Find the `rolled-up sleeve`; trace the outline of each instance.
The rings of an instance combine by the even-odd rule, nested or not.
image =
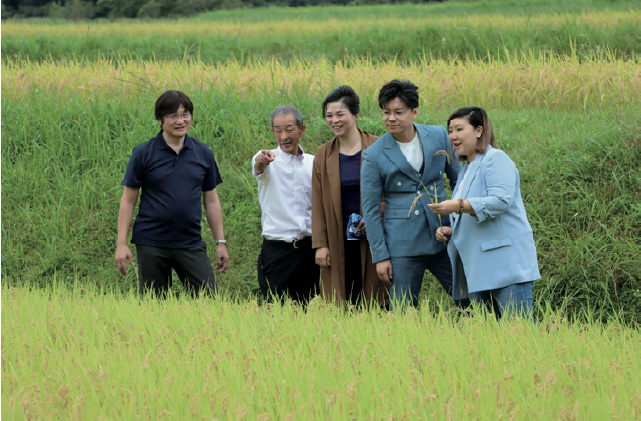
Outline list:
[[[505,153],[497,151],[496,153],[488,154],[483,160],[481,169],[488,195],[481,197],[466,198],[476,215],[477,222],[480,223],[486,220],[495,218],[504,212],[508,210],[513,201],[518,181],[518,174],[515,165]]]

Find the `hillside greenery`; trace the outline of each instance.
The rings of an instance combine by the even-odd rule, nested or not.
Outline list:
[[[538,308],[549,306],[572,316],[588,308],[602,321],[617,313],[628,323],[641,320],[641,205],[640,46],[638,2],[558,1],[488,2],[453,1],[430,5],[329,8],[273,8],[209,13],[183,20],[64,23],[60,21],[9,20],[2,24],[2,282],[7,284],[45,286],[54,282],[108,287],[127,292],[137,283],[135,270],[126,279],[117,272],[113,259],[121,182],[132,148],[158,133],[153,116],[153,102],[166,89],[182,89],[193,99],[196,109],[192,135],[212,146],[225,182],[220,187],[232,267],[218,278],[223,294],[250,300],[257,286],[255,264],[261,240],[260,213],[249,161],[257,150],[276,145],[267,125],[270,110],[281,103],[292,103],[301,109],[309,126],[302,144],[309,153],[331,137],[319,109],[324,96],[338,85],[351,84],[362,97],[361,128],[380,136],[384,130],[375,98],[379,87],[393,78],[411,79],[421,88],[419,123],[443,125],[452,110],[472,103],[488,109],[501,146],[519,167],[526,210],[534,231],[543,279],[534,285]],[[444,298],[436,282],[427,282],[422,297]],[[205,228],[203,233],[213,255],[212,234]],[[392,23],[399,31],[386,31],[384,23]],[[341,10],[328,20],[331,10]]]

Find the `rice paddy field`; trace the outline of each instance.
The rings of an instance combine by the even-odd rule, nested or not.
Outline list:
[[[641,4],[637,1],[497,1],[487,0],[414,5],[216,11],[186,20],[93,22],[9,21],[2,22],[1,81],[2,121],[2,416],[8,419],[470,419],[637,419],[641,417],[641,238],[641,66]],[[348,83],[361,95],[361,127],[373,134],[385,133],[376,100],[379,87],[393,78],[409,79],[421,88],[419,123],[443,125],[453,109],[474,104],[489,110],[499,146],[511,156],[520,171],[522,194],[535,237],[542,277],[534,289],[536,323],[457,316],[433,279],[426,275],[420,309],[402,314],[339,308],[315,300],[306,312],[293,303],[266,305],[257,300],[255,263],[261,242],[260,210],[249,162],[256,151],[276,145],[269,130],[269,113],[278,104],[291,103],[302,111],[308,127],[301,144],[308,153],[332,137],[321,115],[321,101],[335,87]],[[229,270],[217,278],[221,293],[214,299],[187,299],[176,281],[173,297],[165,301],[141,300],[135,297],[136,273],[121,277],[114,264],[117,215],[122,179],[132,148],[158,133],[152,110],[156,99],[166,88],[186,91],[196,106],[191,134],[212,147],[224,181],[219,187],[231,260]],[[202,231],[214,257],[211,232]]]

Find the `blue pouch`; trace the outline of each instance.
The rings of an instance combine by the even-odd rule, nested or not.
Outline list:
[[[356,228],[363,218],[358,213],[353,213],[349,218],[347,226],[346,235],[347,240],[362,240],[367,238],[365,230],[361,230]]]

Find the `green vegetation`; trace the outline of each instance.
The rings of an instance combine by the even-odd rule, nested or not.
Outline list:
[[[170,299],[139,302],[134,293],[123,295],[83,288],[68,289],[60,286],[36,290],[2,287],[3,352],[2,418],[65,419],[319,419],[336,420],[359,419],[637,419],[641,410],[639,331],[614,319],[604,326],[583,312],[583,321],[570,322],[558,313],[546,309],[537,324],[514,320],[498,323],[491,317],[458,318],[445,312],[409,311],[405,314],[357,311],[348,313],[315,299],[306,313],[293,305],[259,306],[254,301]]]
[[[267,126],[269,111],[279,103],[294,103],[308,119],[304,148],[311,153],[331,136],[320,114],[320,102],[331,89],[347,82],[362,96],[361,126],[375,135],[384,133],[375,99],[378,87],[396,77],[412,79],[421,89],[420,123],[442,124],[452,110],[473,103],[487,108],[494,123],[500,146],[508,151],[520,170],[525,203],[535,232],[543,278],[535,287],[536,299],[573,314],[589,306],[601,321],[618,312],[625,321],[638,322],[641,316],[641,270],[639,236],[641,221],[640,129],[639,120],[641,81],[638,76],[639,16],[634,2],[567,2],[560,4],[542,0],[524,2],[451,2],[429,6],[252,10],[244,14],[232,11],[181,21],[100,23],[95,25],[7,22],[2,27],[2,280],[12,285],[48,285],[53,278],[129,290],[136,282],[135,270],[125,279],[114,269],[113,254],[121,179],[132,148],[157,133],[152,104],[163,90],[177,88],[189,93],[197,107],[192,134],[212,146],[226,182],[220,187],[232,268],[218,279],[224,291],[233,296],[249,298],[256,287],[254,263],[260,246],[260,214],[249,158],[259,149],[275,145]],[[281,45],[276,51],[247,49],[239,59],[205,61],[196,50],[183,51],[183,41],[210,42],[210,33]],[[424,55],[402,30],[433,27],[448,44],[460,46],[439,55]],[[404,45],[394,59],[383,49],[379,57],[359,58],[363,51],[380,50],[386,38]],[[306,41],[313,38],[317,48],[305,48],[307,59],[282,58],[281,52]],[[121,46],[124,58],[95,59],[93,51],[103,51],[112,39]],[[485,43],[486,59],[471,60],[470,33]],[[170,38],[184,60],[162,60],[165,40]],[[353,45],[354,58],[332,57],[342,36],[346,45]],[[74,38],[101,48],[85,50],[80,43],[71,59],[66,51]],[[557,40],[559,49],[537,45],[537,39]],[[426,295],[441,297],[435,283],[428,283]],[[233,52],[239,44],[225,42],[219,47]],[[383,31],[382,19],[401,32]],[[144,48],[139,56],[134,45],[142,39]],[[536,38],[547,31],[557,36]],[[205,237],[211,245],[211,234],[205,230]],[[328,11],[338,17],[326,20]]]
[[[420,123],[443,124],[452,109],[474,103],[488,108],[501,146],[509,153],[521,172],[524,199],[537,242],[543,280],[536,284],[535,298],[573,313],[589,305],[600,319],[620,310],[627,320],[640,320],[641,263],[638,239],[641,210],[639,127],[638,116],[640,81],[635,75],[639,64],[633,62],[550,58],[546,60],[515,60],[509,63],[469,63],[423,61],[404,68],[393,62],[377,65],[363,61],[340,66],[322,60],[285,65],[274,62],[212,64],[171,62],[58,62],[38,63],[6,60],[2,67],[2,191],[2,269],[4,282],[46,284],[56,275],[70,280],[129,289],[136,283],[135,270],[125,279],[114,268],[113,254],[122,177],[132,148],[156,134],[157,124],[153,119],[153,104],[159,93],[175,86],[189,93],[196,106],[193,135],[212,146],[225,182],[220,187],[232,268],[218,280],[227,292],[247,297],[256,288],[255,263],[260,244],[260,211],[256,196],[256,185],[250,173],[250,158],[258,149],[275,145],[267,124],[270,110],[282,102],[297,104],[307,118],[308,129],[303,140],[305,149],[311,152],[332,136],[321,116],[320,105],[327,92],[341,83],[349,83],[363,96],[361,126],[376,135],[384,132],[375,100],[377,88],[394,77],[410,78],[421,88]],[[212,245],[208,229],[205,238]]]
[[[2,417],[9,419],[459,419],[638,419],[641,413],[639,330],[641,319],[641,81],[639,70],[641,10],[638,0],[488,1],[368,7],[272,8],[207,13],[189,20],[91,22],[3,21],[1,66],[2,268]],[[432,278],[424,285],[421,308],[403,313],[338,309],[315,298],[305,313],[295,304],[261,305],[253,293],[257,286],[255,263],[261,242],[260,210],[249,162],[255,151],[276,145],[268,126],[269,112],[282,102],[299,106],[308,126],[302,145],[310,153],[332,136],[321,115],[320,102],[336,85],[351,84],[361,97],[360,127],[376,135],[384,132],[376,100],[379,86],[394,78],[410,79],[421,88],[419,123],[443,124],[453,109],[473,104],[487,108],[500,146],[513,158],[520,172],[523,197],[536,242],[542,279],[535,284],[535,324],[482,317],[460,317],[448,310],[453,303]],[[186,299],[177,281],[168,300],[138,300],[136,270],[123,278],[114,265],[117,217],[122,178],[133,147],[158,133],[152,110],[156,99],[166,88],[186,91],[196,106],[192,135],[212,147],[225,181],[219,188],[231,261],[229,271],[217,277],[221,292],[215,299]],[[204,223],[203,234],[214,257],[212,235]]]
[[[27,58],[32,61],[69,59],[184,60],[201,62],[249,61],[262,58],[289,61],[316,59],[322,56],[333,63],[347,59],[367,58],[376,63],[394,58],[401,63],[420,59],[424,57],[467,60],[508,59],[523,54],[531,54],[537,57],[549,54],[631,59],[641,53],[641,5],[638,1],[598,2],[555,2],[539,0],[526,2],[450,2],[434,5],[416,5],[365,7],[338,7],[283,9],[274,8],[221,12],[202,15],[192,20],[131,21],[69,23],[65,21],[9,21],[2,24],[2,58]]]

